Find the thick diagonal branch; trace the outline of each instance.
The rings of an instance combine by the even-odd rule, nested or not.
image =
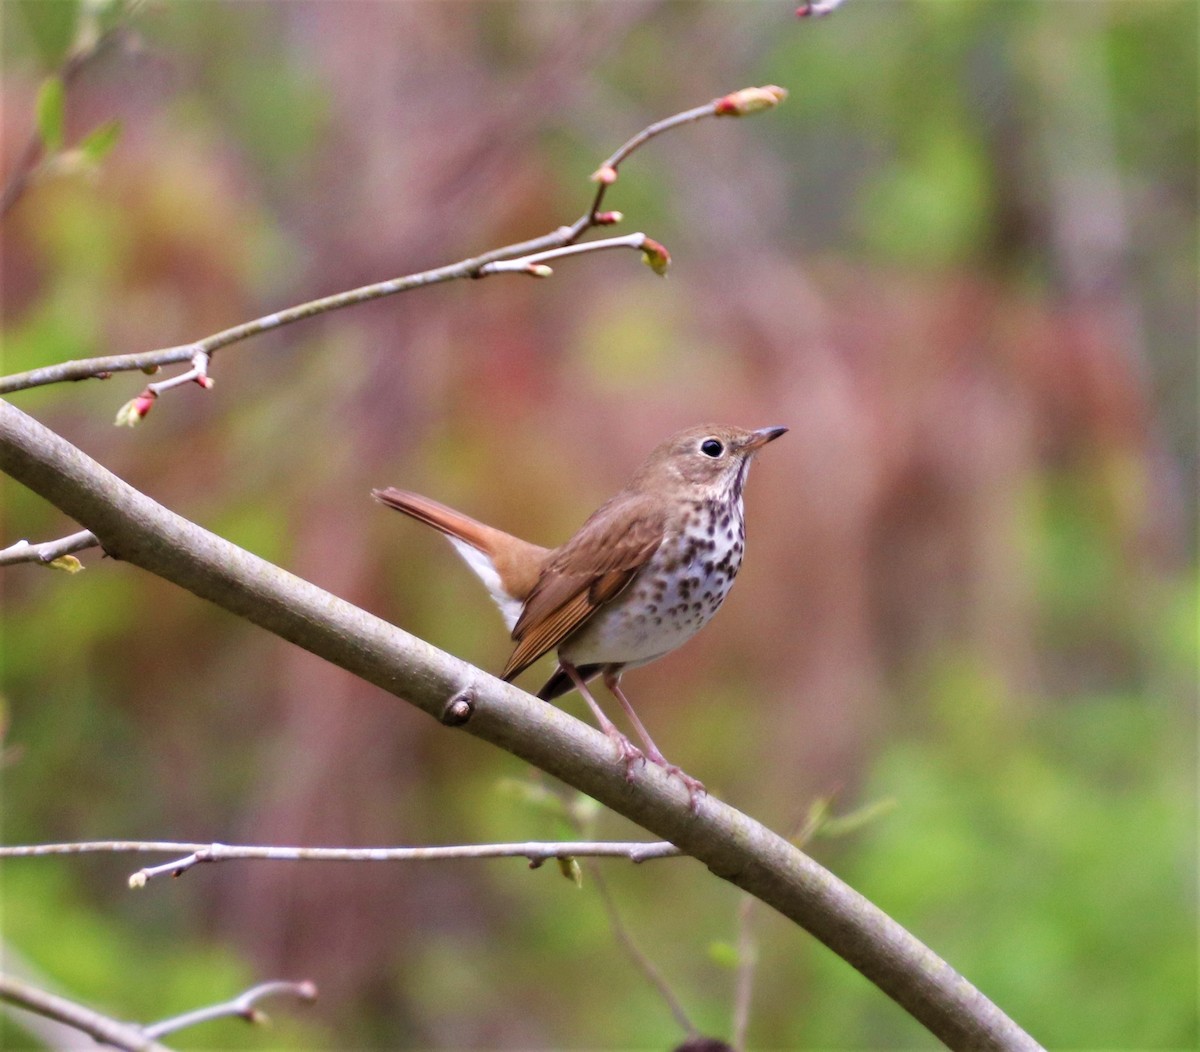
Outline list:
[[[610,740],[565,713],[208,532],[138,492],[69,443],[7,403],[0,400],[0,468],[95,533],[108,553],[161,577],[324,658],[447,723],[506,750],[589,795],[702,862],[714,873],[747,891],[805,928],[864,974],[944,1042],[955,1049],[1032,1050],[1040,1047],[966,980],[887,915],[790,844],[743,813],[707,796],[694,813],[680,783],[648,764],[631,784],[612,756]]]

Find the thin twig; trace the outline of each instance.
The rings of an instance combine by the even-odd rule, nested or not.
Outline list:
[[[7,975],[0,975],[0,999],[40,1015],[57,1021],[89,1035],[98,1041],[126,1052],[170,1052],[137,1025],[124,1023],[65,998],[45,991]]]
[[[267,997],[283,995],[292,996],[309,1003],[317,999],[317,987],[310,981],[295,982],[281,981],[272,981],[263,983],[226,1002],[198,1009],[139,1028],[147,1037],[156,1038],[206,1022],[229,1017],[240,1017],[251,1023],[258,1024],[268,1022],[267,1015],[256,1007],[257,1002]]]
[[[830,14],[843,4],[846,0],[804,0],[797,9],[796,14],[801,17],[820,17]]]
[[[700,1033],[684,1009],[681,1000],[658,968],[636,943],[624,922],[619,908],[598,866],[590,864],[588,868],[590,879],[595,885],[614,937],[620,947],[636,967],[659,993],[677,1022],[691,1039]],[[594,834],[596,813],[591,807],[567,805],[563,815],[581,836],[590,837]],[[585,795],[579,798],[580,804],[591,803]]]
[[[491,262],[480,268],[479,276],[506,272],[513,273],[526,272],[540,277],[551,276],[551,269],[542,265],[548,260],[616,248],[644,249],[647,239],[644,233],[639,232],[628,235],[568,245],[510,259]]]
[[[6,548],[0,550],[0,566],[31,562],[49,564],[62,557],[75,552],[98,546],[100,542],[91,531],[84,530],[59,539],[34,544],[26,540],[21,540]]]
[[[671,987],[656,966],[634,941],[597,866],[591,864],[588,868],[590,878],[597,890],[615,938],[630,959],[652,985],[656,988],[676,1020],[690,1037],[696,1037],[699,1032]]]
[[[714,115],[719,99],[712,102],[684,111],[653,123],[629,139],[603,162],[598,172],[606,169],[617,170],[621,162],[649,140],[670,130]],[[611,185],[611,181],[601,177],[596,180],[604,187]]]
[[[198,349],[192,358],[192,368],[186,372],[165,380],[148,384],[146,389],[156,396],[166,390],[192,382],[195,382],[206,389],[211,388],[212,381],[208,374],[208,368],[210,360],[210,353],[203,349]]]
[[[250,846],[172,842],[101,841],[0,847],[0,859],[86,853],[168,853],[185,855],[171,862],[139,870],[128,879],[131,887],[142,887],[152,878],[164,875],[178,876],[200,863],[240,860],[381,862],[430,861],[524,857],[534,868],[549,860],[573,857],[604,857],[625,858],[636,863],[681,855],[680,850],[666,841],[602,842],[530,842],[395,848],[329,848]]]
[[[736,944],[737,964],[735,975],[735,992],[731,1030],[731,1044],[735,1052],[745,1052],[757,961],[757,945],[752,928],[753,906],[759,900],[748,894],[744,894],[737,910],[737,940]]]
[[[753,917],[758,899],[749,894],[744,894],[737,910],[737,934],[736,947],[737,963],[735,975],[731,1044],[735,1052],[745,1052],[758,958],[758,948],[753,929]],[[803,850],[829,818],[832,796],[817,797],[809,806],[806,813],[796,824],[788,839],[797,848]]]
[[[598,211],[608,184],[615,179],[615,167],[643,143],[669,129],[706,117],[755,112],[731,107],[728,101],[752,92],[765,92],[769,89],[745,89],[654,123],[624,144],[600,169],[613,171],[612,179],[601,181],[590,208],[573,223],[531,240],[504,246],[452,264],[316,299],[235,326],[188,344],[136,353],[68,361],[0,378],[0,395],[54,383],[108,377],[117,372],[140,370],[152,373],[161,367],[195,360],[199,353],[207,354],[279,327],[332,311],[417,288],[459,279],[482,277],[502,270],[486,270],[490,264],[574,245],[589,229],[610,224],[620,218],[618,213],[602,213]],[[143,417],[155,395],[151,390],[139,408],[128,402],[126,409]],[[781,89],[773,89],[775,102],[782,98]],[[185,374],[184,383],[197,377]]]

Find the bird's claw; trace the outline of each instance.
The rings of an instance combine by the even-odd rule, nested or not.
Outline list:
[[[677,777],[688,790],[690,810],[694,813],[698,812],[700,796],[707,795],[707,789],[701,781],[689,775],[675,764],[663,763],[662,765],[667,774]]]
[[[688,790],[690,810],[695,814],[698,810],[700,796],[708,794],[706,788],[701,781],[689,775],[676,765],[667,761],[661,753],[656,750],[648,754],[649,759],[664,770],[667,775],[677,777]]]
[[[606,729],[607,734],[617,747],[618,760],[624,764],[626,780],[632,782],[634,778],[634,769],[639,761],[644,764],[647,758],[645,753],[631,742],[628,738],[614,727],[611,731]]]

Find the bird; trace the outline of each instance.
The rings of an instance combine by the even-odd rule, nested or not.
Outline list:
[[[499,609],[516,645],[500,677],[510,682],[545,654],[556,650],[557,667],[536,696],[548,702],[576,689],[591,709],[602,731],[612,740],[631,780],[637,763],[648,760],[680,779],[688,789],[693,810],[705,786],[663,757],[620,687],[623,672],[656,660],[686,642],[712,618],[730,590],[742,562],[745,543],[743,489],[753,455],[789,430],[781,425],[753,430],[710,424],[681,429],[654,449],[624,488],[594,512],[567,542],[550,550],[490,526],[420,494],[389,487],[371,491],[376,500],[442,532],[480,579]],[[619,703],[644,746],[638,749],[608,718],[586,685],[598,675]]]

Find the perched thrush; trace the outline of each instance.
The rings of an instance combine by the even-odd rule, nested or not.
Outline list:
[[[543,548],[486,525],[426,497],[392,488],[372,491],[378,500],[441,531],[485,584],[518,644],[501,675],[508,682],[549,651],[557,649],[558,667],[537,696],[548,701],[577,688],[591,708],[604,732],[616,742],[630,778],[636,761],[645,757],[684,780],[694,805],[703,785],[667,762],[646,731],[619,685],[623,671],[648,663],[683,644],[709,621],[727,594],[740,567],[744,549],[743,488],[753,453],[788,430],[781,426],[752,431],[711,424],[680,431],[655,449],[625,488],[599,508],[569,541],[555,549]],[[585,685],[598,674],[620,703],[645,746],[643,753],[609,721]]]

